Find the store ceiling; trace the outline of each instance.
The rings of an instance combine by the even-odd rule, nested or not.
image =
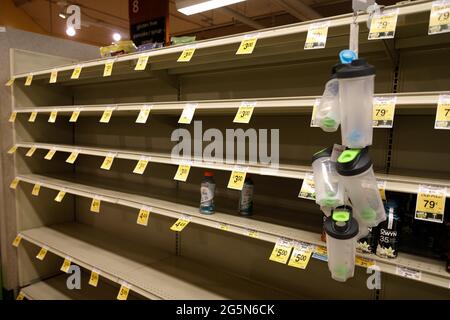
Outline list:
[[[175,0],[170,0],[170,30],[172,35],[197,35],[197,39],[202,39],[286,24],[323,17],[351,12],[351,0],[248,0],[228,7],[190,16],[185,16],[176,10]],[[65,21],[58,16],[67,3],[80,5],[82,15],[82,28],[72,40],[99,45],[107,45],[112,41],[111,34],[115,31],[128,34],[128,0],[83,0],[69,1],[47,0],[13,0],[16,6],[22,10],[37,24],[46,32],[52,35],[68,38],[65,32]],[[383,4],[392,4],[399,1],[386,0],[377,2]]]

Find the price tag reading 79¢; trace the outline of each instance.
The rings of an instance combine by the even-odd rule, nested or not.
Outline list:
[[[243,40],[242,40],[240,45],[236,53],[236,55],[252,54],[253,51],[256,46],[257,39],[258,39],[257,35],[246,35],[248,36],[244,36]]]
[[[187,180],[190,170],[190,165],[181,165],[181,163],[178,167],[174,180],[185,182]]]
[[[243,101],[240,106],[237,112],[233,121],[235,123],[249,123],[253,113],[256,102],[249,102]]]
[[[450,95],[440,95],[437,108],[435,123],[435,129],[446,129],[450,130]]]
[[[399,10],[398,8],[395,9],[382,11],[384,12],[375,13],[372,18],[370,28],[368,39],[370,40],[394,38],[397,23],[397,19]]]
[[[439,0],[433,2],[430,14],[428,34],[437,34],[441,33],[450,32],[450,0]]]
[[[170,230],[178,232],[180,232],[189,224],[190,220],[190,218],[188,217],[181,217],[183,218],[179,218],[171,227]]]
[[[228,187],[228,188],[236,190],[242,190],[244,183],[246,175],[246,171],[242,170],[234,170],[231,175],[229,180]]]
[[[308,31],[307,36],[304,47],[305,50],[312,49],[320,49],[325,48],[330,21],[325,21],[327,22],[315,23],[310,25]]]
[[[299,243],[295,245],[294,250],[289,261],[288,265],[294,267],[301,269],[306,269],[311,257],[313,249],[310,244],[301,243]]]
[[[393,124],[395,109],[397,97],[393,96],[394,97],[375,97],[373,100],[373,127],[382,128],[392,128]]]
[[[447,188],[443,187],[421,185],[420,184],[417,199],[416,207],[415,218],[419,220],[423,220],[440,223],[443,223]]]
[[[286,264],[289,258],[293,245],[292,241],[286,239],[280,238],[279,238],[273,249],[270,258],[269,256],[269,260],[280,263],[285,264]]]

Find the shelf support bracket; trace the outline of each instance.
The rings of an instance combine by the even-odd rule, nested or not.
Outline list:
[[[178,82],[179,80],[177,76],[171,75],[168,72],[168,70],[152,70],[151,73],[154,77],[163,82],[167,84],[173,88],[178,89]]]
[[[392,40],[388,40],[384,39],[385,40],[382,40],[384,47],[385,51],[393,66],[396,66],[398,62],[398,53],[395,47],[395,41],[391,39]]]

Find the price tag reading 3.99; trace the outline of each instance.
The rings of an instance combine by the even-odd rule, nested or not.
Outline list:
[[[240,171],[237,170],[233,171],[230,177],[228,185],[228,188],[236,190],[242,190],[244,183],[246,175],[246,172],[244,171]]]

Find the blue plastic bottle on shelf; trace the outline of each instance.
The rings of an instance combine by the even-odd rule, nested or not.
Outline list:
[[[239,213],[244,216],[248,216],[252,215],[253,211],[253,200],[254,184],[250,176],[247,173],[246,178],[243,187],[241,191],[239,202]]]
[[[200,213],[205,214],[213,214],[215,211],[215,206],[214,202],[215,192],[216,185],[213,177],[213,173],[207,170],[204,174],[204,178],[202,179],[200,191],[201,192]]]

